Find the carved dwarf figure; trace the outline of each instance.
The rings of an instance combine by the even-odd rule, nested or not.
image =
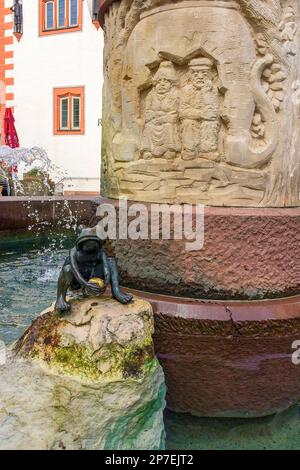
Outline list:
[[[103,244],[96,234],[94,229],[83,229],[76,242],[76,246],[71,249],[61,271],[58,282],[57,298],[55,308],[61,315],[70,310],[70,304],[66,302],[66,297],[68,289],[75,291],[82,289],[85,295],[90,295],[97,296],[103,294],[111,284],[112,296],[122,304],[126,304],[132,301],[132,295],[121,291],[119,284],[118,272],[115,258],[108,258],[103,248]]]
[[[154,77],[154,86],[146,98],[145,109],[145,123],[142,135],[141,152],[143,158],[148,159],[155,157],[161,157],[171,159],[175,157],[177,152],[181,151],[181,144],[179,136],[178,125],[179,119],[178,115],[179,103],[179,93],[177,87],[177,77],[172,62],[162,62]]]
[[[181,92],[180,105],[180,117],[182,125],[182,139],[183,149],[182,158],[185,160],[190,160],[202,154],[212,153],[217,152],[218,148],[219,118],[219,108],[218,93],[213,84],[212,61],[207,58],[192,59],[189,63],[189,80],[186,86],[184,86]]]

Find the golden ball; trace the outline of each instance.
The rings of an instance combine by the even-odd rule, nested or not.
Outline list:
[[[101,289],[103,289],[105,285],[104,281],[100,278],[91,278],[89,281],[89,283],[96,284]]]

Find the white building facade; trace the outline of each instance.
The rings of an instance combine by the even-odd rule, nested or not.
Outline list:
[[[61,182],[56,186],[65,194],[98,194],[100,189],[100,177],[102,86],[102,60],[103,34],[93,12],[94,0],[0,0],[0,28],[2,32],[0,39],[0,55],[3,56],[0,64],[1,96],[1,118],[6,107],[12,108],[21,147],[30,147],[36,146],[44,148],[52,162],[60,168]],[[16,2],[22,5],[20,27],[16,6]]]

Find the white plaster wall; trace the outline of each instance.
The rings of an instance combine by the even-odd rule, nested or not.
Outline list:
[[[20,42],[14,41],[14,76],[15,80],[14,91],[14,98],[16,126],[19,136],[21,145],[27,147],[40,146],[44,148],[53,162],[65,170],[69,178],[92,178],[90,186],[85,183],[83,191],[95,191],[95,177],[98,178],[100,173],[100,137],[101,129],[97,122],[101,118],[102,100],[102,58],[103,34],[101,29],[97,30],[92,23],[92,0],[83,0],[83,31],[39,37],[39,25],[38,0],[23,0],[24,28],[23,36]],[[76,136],[69,135],[57,136],[53,135],[53,87],[85,86],[85,134]],[[80,190],[77,181],[76,190]]]
[[[68,193],[73,194],[71,193],[77,194],[80,192],[84,193],[87,192],[95,194],[99,193],[99,178],[94,178],[88,177],[90,178],[79,177],[81,178],[71,178],[73,179],[65,178],[61,184],[56,184],[56,194]]]

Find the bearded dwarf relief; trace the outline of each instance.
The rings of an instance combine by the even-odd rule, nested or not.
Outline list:
[[[299,206],[300,178],[300,125],[299,6],[297,0],[191,0],[179,1],[159,0],[129,0],[112,4],[105,16],[105,70],[103,128],[103,163],[102,186],[104,195],[112,198],[121,196],[140,201],[174,203],[201,203],[226,206]]]
[[[154,157],[163,157],[169,159],[175,158],[177,153],[180,152],[181,148],[178,126],[179,93],[176,86],[177,82],[176,74],[171,62],[162,62],[157,72],[154,77],[153,88],[147,97],[145,105],[145,122],[142,135],[141,144],[141,152],[144,159],[151,159]]]
[[[206,58],[192,59],[188,64],[189,70],[189,83],[182,89],[180,105],[180,119],[182,123],[182,160],[193,160],[199,155],[213,153],[218,151],[219,115],[219,106],[218,93],[213,84],[212,77],[212,68],[213,64],[211,60]]]

